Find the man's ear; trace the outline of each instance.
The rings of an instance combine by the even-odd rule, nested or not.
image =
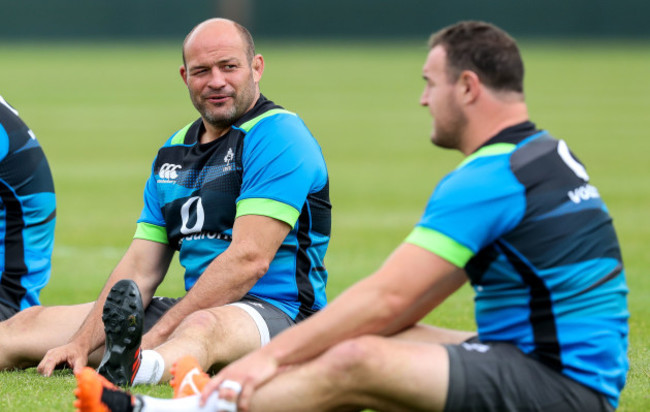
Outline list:
[[[252,68],[253,72],[254,80],[257,84],[261,79],[263,74],[264,68],[264,60],[262,56],[263,55],[258,54],[254,56],[252,63]]]
[[[179,69],[180,76],[182,77],[184,83],[187,85],[187,79],[186,75],[187,73],[186,69],[184,65],[181,65]]]
[[[459,97],[459,101],[465,104],[471,104],[475,102],[480,95],[481,91],[481,84],[480,80],[478,76],[475,72],[469,70],[465,70],[461,72],[461,73],[457,81],[457,85]]]

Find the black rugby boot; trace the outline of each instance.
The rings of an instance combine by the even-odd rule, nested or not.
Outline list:
[[[97,372],[116,385],[123,386],[131,385],[140,365],[141,357],[140,347],[144,324],[144,311],[140,292],[135,282],[128,279],[119,280],[111,289],[104,305],[102,318],[106,335],[105,352]]]

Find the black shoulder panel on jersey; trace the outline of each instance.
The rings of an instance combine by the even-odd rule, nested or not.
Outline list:
[[[588,184],[571,169],[558,153],[558,141],[550,136],[541,136],[515,151],[511,157],[511,167],[516,177],[526,188],[526,211],[521,225],[515,230],[503,237],[506,241],[516,246],[517,250],[530,258],[532,264],[541,269],[574,263],[602,257],[612,257],[620,260],[621,253],[611,219],[599,198],[596,205],[586,207],[570,200],[569,193]],[[584,242],[592,242],[586,248]]]

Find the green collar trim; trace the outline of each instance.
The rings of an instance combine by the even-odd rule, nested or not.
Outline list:
[[[278,114],[283,113],[293,115],[295,116],[296,114],[286,110],[282,109],[272,109],[242,124],[239,128],[243,130],[247,133],[259,122],[265,118]]]
[[[173,137],[171,141],[172,146],[173,145],[184,144],[185,138],[187,132],[190,127],[194,122],[192,122],[177,132]]]
[[[494,143],[496,144],[489,145],[482,148],[467,157],[461,162],[457,168],[458,169],[477,158],[482,157],[492,156],[510,153],[515,150],[516,146],[515,144],[507,143]]]
[[[292,112],[282,109],[272,109],[244,123],[237,128],[241,129],[247,133],[258,123],[262,120],[268,117],[278,114],[282,113],[291,115],[296,116],[296,114]],[[173,145],[184,144],[186,134],[189,129],[194,122],[192,122],[181,129],[172,137],[171,144]]]

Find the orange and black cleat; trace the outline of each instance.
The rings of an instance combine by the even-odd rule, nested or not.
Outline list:
[[[141,358],[140,346],[144,325],[144,311],[140,292],[135,281],[124,279],[119,281],[111,288],[104,305],[102,318],[106,335],[105,352],[97,371],[115,385],[126,386],[131,385],[140,366]]]
[[[85,367],[80,373],[76,374],[77,383],[77,387],[74,392],[76,399],[74,403],[75,411],[80,412],[139,412],[142,408],[143,403],[139,397],[130,394],[117,387],[100,375],[93,369],[89,367]]]
[[[172,378],[170,384],[174,390],[174,398],[180,398],[200,394],[204,386],[209,382],[210,378],[208,374],[204,372],[195,358],[191,356],[185,356],[176,361],[173,365],[171,369]]]

